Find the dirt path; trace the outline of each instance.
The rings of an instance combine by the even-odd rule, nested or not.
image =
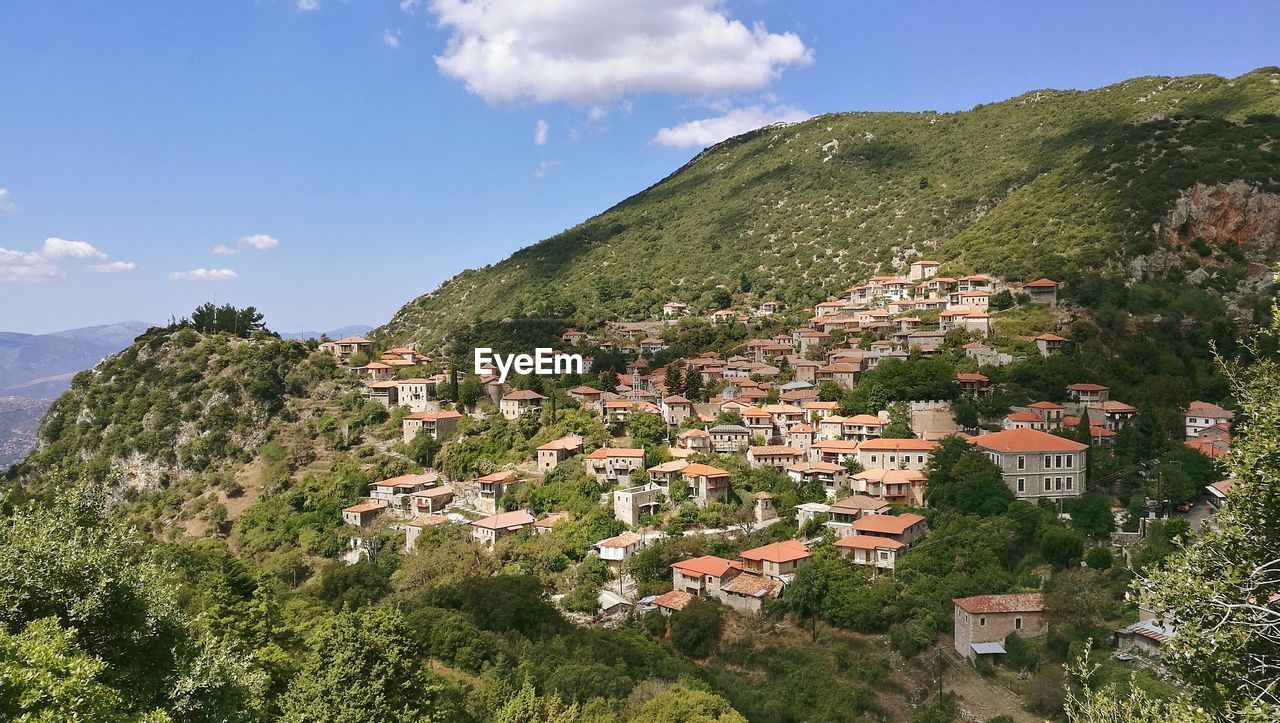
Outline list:
[[[1044,720],[1022,709],[1022,700],[1014,693],[997,682],[983,677],[969,664],[949,650],[944,656],[943,686],[946,690],[956,693],[960,699],[960,707],[980,720],[986,720],[1003,714],[1017,721],[1035,723]]]

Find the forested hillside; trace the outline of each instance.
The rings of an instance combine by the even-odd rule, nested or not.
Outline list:
[[[599,215],[489,267],[466,271],[402,308],[381,331],[397,342],[435,343],[466,321],[527,316],[567,318],[581,324],[654,315],[666,300],[684,300],[695,313],[721,307],[728,289],[735,304],[772,299],[794,306],[812,304],[877,270],[898,272],[911,257],[924,256],[944,261],[943,273],[980,271],[1016,280],[1047,274],[1069,282],[1102,271],[1128,278],[1130,260],[1168,245],[1197,241],[1180,236],[1187,217],[1170,216],[1197,184],[1222,184],[1237,180],[1266,195],[1280,191],[1280,70],[1272,66],[1232,79],[1208,75],[1139,78],[1089,92],[1042,90],[959,113],[846,113],[823,115],[799,124],[762,128],[709,148],[666,179]],[[1250,228],[1249,209],[1275,223],[1265,208],[1277,199],[1242,200],[1235,218],[1225,217],[1244,242],[1275,243],[1274,228]],[[1260,254],[1274,258],[1274,246]]]

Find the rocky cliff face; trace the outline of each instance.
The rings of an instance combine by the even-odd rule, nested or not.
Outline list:
[[[1198,238],[1213,250],[1232,246],[1274,254],[1280,234],[1280,195],[1264,192],[1241,180],[1229,183],[1210,185],[1197,185],[1186,191],[1175,203],[1166,220],[1157,231],[1169,245],[1175,248],[1190,248]]]

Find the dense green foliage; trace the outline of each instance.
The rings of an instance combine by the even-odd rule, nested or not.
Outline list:
[[[341,379],[341,372],[330,355],[312,352],[306,345],[261,334],[246,340],[227,334],[203,335],[187,327],[170,330],[152,329],[126,350],[74,378],[71,389],[52,405],[40,428],[40,447],[16,472],[65,468],[95,479],[106,479],[112,472],[127,478],[132,470],[152,464],[164,468],[165,476],[131,481],[146,485],[165,484],[179,473],[203,472],[229,460],[249,461],[264,440],[269,420],[283,412],[290,397],[321,393],[322,382]],[[140,457],[143,464],[124,465],[131,456]]]

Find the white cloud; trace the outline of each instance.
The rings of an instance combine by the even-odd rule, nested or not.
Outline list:
[[[87,266],[88,271],[96,273],[114,273],[135,271],[137,265],[133,262],[116,261],[104,264]]]
[[[17,207],[12,199],[10,191],[6,188],[0,187],[0,213],[12,213],[17,211]]]
[[[304,12],[309,12],[318,10],[320,7],[320,0],[295,0],[295,5],[298,10]]]
[[[537,168],[533,172],[534,177],[542,178],[546,176],[554,169],[562,165],[561,160],[547,160],[541,162]]]
[[[278,240],[266,234],[252,234],[238,238],[234,245],[219,245],[212,248],[212,253],[223,255],[234,255],[239,253],[243,250],[250,249],[264,251],[272,249],[278,246]]]
[[[59,262],[65,262],[74,265],[92,261],[107,262],[107,255],[86,242],[68,240],[56,237],[50,237],[45,239],[38,251],[16,251],[0,248],[0,282],[27,281],[45,281],[65,278],[67,273]],[[107,273],[133,270],[137,266],[132,262],[109,262],[82,267],[92,272]]]
[[[535,125],[534,141],[536,145],[542,145],[546,143],[549,129],[547,122],[540,118]]]
[[[38,252],[24,252],[11,250],[0,247],[0,282],[16,282],[21,281],[34,282],[54,280],[64,278],[66,274]]]
[[[401,34],[399,30],[394,31],[394,32],[388,29],[383,31],[382,38],[382,42],[390,48],[395,49],[399,49],[401,42]]]
[[[411,14],[415,12],[422,4],[422,0],[401,0],[399,4],[401,11]]]
[[[691,121],[660,129],[652,142],[657,145],[681,148],[708,146],[733,136],[770,124],[780,122],[797,122],[805,120],[811,116],[803,110],[789,106],[778,106],[767,108],[758,105],[728,110],[719,116]]]
[[[493,103],[526,99],[541,102],[564,101],[597,107],[626,94],[648,92],[709,94],[758,89],[772,82],[788,66],[803,66],[812,61],[812,53],[794,33],[769,33],[761,23],[750,27],[728,16],[724,0],[557,0],[553,2],[530,2],[526,0],[432,0],[429,6],[439,25],[453,32],[443,54],[435,58],[440,72],[464,82],[469,91]]]
[[[234,270],[228,269],[209,269],[200,268],[189,271],[179,272],[172,272],[168,274],[168,279],[173,281],[190,282],[215,281],[221,281],[234,280],[238,275]]]
[[[81,241],[71,241],[55,237],[45,238],[39,254],[49,260],[74,260],[78,261],[105,260],[107,256],[89,244]]]

